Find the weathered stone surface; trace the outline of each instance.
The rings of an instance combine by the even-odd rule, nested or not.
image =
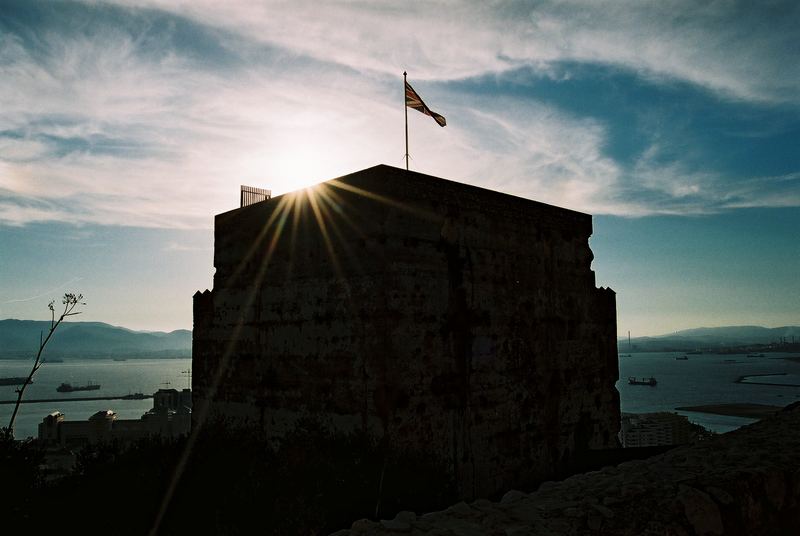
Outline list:
[[[603,520],[602,516],[594,512],[590,512],[587,516],[587,525],[590,530],[595,531],[599,530],[603,524]]]
[[[678,448],[653,458],[622,464],[614,471],[598,471],[555,482],[513,502],[498,503],[494,510],[481,503],[484,516],[479,520],[486,534],[497,533],[535,535],[556,534],[651,535],[711,535],[796,534],[800,513],[800,406],[749,426],[695,445]],[[427,530],[416,531],[416,525],[412,524],[413,534],[432,534],[436,531],[447,531],[462,526],[464,506],[426,514]],[[622,496],[625,481],[641,482],[638,495]],[[613,501],[597,500],[604,489]],[[380,536],[387,534],[373,523],[373,534]]]
[[[602,515],[605,518],[610,519],[614,517],[614,511],[607,507],[602,505],[596,504],[592,504],[592,508]]]
[[[381,526],[390,532],[411,532],[411,524],[410,520],[404,519],[400,519],[397,518],[393,519],[387,519],[381,520]]]
[[[501,501],[503,503],[510,503],[527,497],[526,493],[516,490],[510,490],[503,495]]]
[[[714,486],[710,486],[705,489],[714,499],[718,503],[723,506],[731,505],[734,501],[733,496],[729,493],[721,489]]]
[[[196,294],[193,357],[194,418],[222,417],[233,423],[259,425],[278,440],[301,418],[311,416],[338,430],[363,430],[401,450],[424,451],[452,474],[464,499],[485,496],[511,487],[556,476],[587,449],[615,447],[619,421],[615,296],[612,290],[596,288],[588,239],[593,231],[589,215],[386,166],[378,166],[302,191],[218,215],[215,222],[214,291]]]
[[[678,499],[683,506],[685,515],[696,534],[701,535],[719,535],[724,533],[724,529],[719,509],[717,505],[708,494],[686,485],[679,484]]]

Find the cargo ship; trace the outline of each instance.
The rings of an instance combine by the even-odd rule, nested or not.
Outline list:
[[[14,385],[12,386],[22,385],[26,383],[27,377],[4,377],[0,379],[0,386],[5,386]],[[32,379],[27,381],[29,384],[33,383]]]
[[[634,377],[629,377],[628,380],[629,384],[634,385],[645,385],[654,386],[657,384],[657,380],[653,377],[647,378],[643,378],[640,380]]]
[[[96,390],[100,389],[100,385],[89,382],[87,385],[81,386],[74,386],[68,383],[62,383],[56,390],[59,392],[64,392],[85,391]]]
[[[152,398],[152,395],[145,395],[142,393],[132,393],[134,394],[130,394],[122,396],[121,399],[126,400],[142,400],[148,398]]]

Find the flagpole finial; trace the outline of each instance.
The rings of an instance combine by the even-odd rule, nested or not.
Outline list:
[[[405,70],[403,73],[404,76],[407,76],[407,72]]]

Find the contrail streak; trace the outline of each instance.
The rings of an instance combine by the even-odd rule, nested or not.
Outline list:
[[[82,277],[77,277],[58,285],[51,289],[43,292],[35,296],[26,298],[8,300],[0,303],[0,305],[15,303],[19,303],[31,301],[45,296],[50,295],[55,292],[66,286],[83,279]]]

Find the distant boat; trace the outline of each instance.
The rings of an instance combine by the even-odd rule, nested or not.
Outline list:
[[[657,384],[657,380],[653,377],[638,379],[634,377],[629,377],[628,380],[629,384],[634,385],[645,385],[654,386]]]
[[[631,354],[619,354],[619,357],[631,357]]]
[[[761,353],[755,353],[751,354],[747,354],[747,357],[765,357],[765,354]]]
[[[688,360],[688,356],[684,355],[685,356],[676,356],[675,359],[678,360]]]
[[[132,393],[134,394],[130,394],[122,396],[121,398],[125,400],[141,400],[149,397],[145,395],[142,393]]]
[[[22,385],[26,383],[27,377],[5,377],[0,379],[0,386],[7,386],[11,385],[13,386]],[[29,384],[33,383],[32,379],[27,381],[28,385]]]
[[[113,358],[114,361],[125,361],[128,359],[124,358],[122,358],[116,357],[118,358]]]
[[[62,383],[56,390],[59,392],[66,392],[83,391],[96,390],[100,389],[100,384],[93,384],[91,382],[84,386],[74,386],[68,383]]]

